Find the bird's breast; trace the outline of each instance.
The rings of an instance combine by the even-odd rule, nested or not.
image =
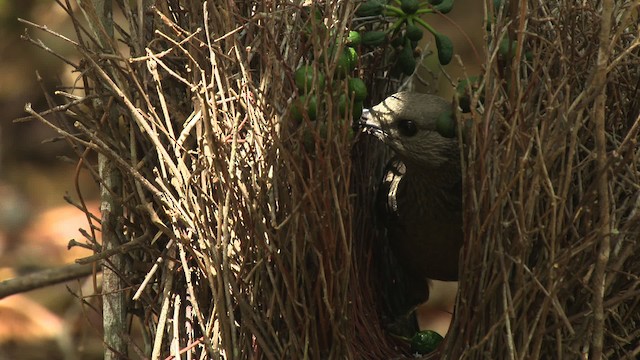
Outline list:
[[[395,226],[390,235],[391,246],[400,260],[405,262],[410,269],[424,275],[426,278],[449,281],[458,280],[458,265],[459,253],[463,238],[461,207],[459,191],[456,187],[438,186],[437,184],[419,181],[412,181],[411,177],[403,176],[398,182],[395,196],[397,217]]]

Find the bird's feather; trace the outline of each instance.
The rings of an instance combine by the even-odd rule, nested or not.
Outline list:
[[[378,216],[385,231],[389,249],[396,264],[400,269],[396,271],[388,271],[396,287],[404,292],[404,301],[395,301],[407,310],[425,300],[428,294],[427,279],[452,281],[458,279],[458,259],[463,237],[462,227],[461,198],[460,152],[456,139],[446,138],[436,132],[436,120],[439,114],[451,109],[451,103],[437,96],[405,92],[392,95],[367,113],[363,121],[365,127],[393,149],[396,155],[387,165],[378,196]]]

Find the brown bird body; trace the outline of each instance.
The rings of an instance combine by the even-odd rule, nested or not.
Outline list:
[[[406,92],[401,92],[391,96],[370,110],[363,118],[363,125],[393,149],[396,155],[389,164],[381,189],[386,220],[389,244],[398,261],[411,274],[420,278],[453,281],[458,280],[458,258],[463,239],[461,207],[461,178],[459,146],[456,139],[444,137],[435,130],[438,116],[451,109],[451,103],[437,96]]]

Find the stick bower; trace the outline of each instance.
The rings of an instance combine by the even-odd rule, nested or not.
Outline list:
[[[405,356],[379,324],[374,255],[379,244],[371,210],[384,150],[367,137],[354,140],[350,122],[339,116],[333,95],[341,87],[335,61],[321,56],[353,24],[354,2],[311,2],[311,7],[285,1],[241,1],[229,2],[155,1],[155,7],[131,8],[131,1],[116,2],[115,22],[85,3],[79,9],[62,2],[76,29],[77,41],[35,26],[74,45],[81,60],[62,59],[77,70],[77,82],[57,92],[67,101],[39,114],[27,107],[31,116],[53,127],[76,149],[81,162],[102,185],[109,210],[122,211],[106,225],[91,217],[85,244],[97,252],[90,260],[100,262],[123,281],[116,288],[103,285],[103,295],[124,294],[127,314],[141,333],[125,328],[119,334],[135,356],[157,358],[186,353],[198,358],[391,358]],[[640,353],[639,262],[640,204],[638,131],[640,127],[638,2],[612,0],[579,5],[574,2],[487,1],[488,36],[484,72],[472,90],[471,114],[458,114],[464,173],[465,235],[459,292],[452,327],[443,345],[429,358],[576,358],[588,353],[590,358],[633,359]],[[312,84],[320,101],[320,119],[291,122],[292,105],[299,98],[293,72],[311,58],[314,75],[326,74],[326,87]],[[399,88],[376,51],[360,55],[358,71],[369,87],[368,107]],[[90,154],[95,153],[119,175],[106,180]],[[96,242],[95,231],[108,231],[116,238],[107,245]],[[53,53],[26,34],[25,38]]]

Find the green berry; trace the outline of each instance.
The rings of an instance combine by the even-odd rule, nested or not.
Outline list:
[[[352,112],[353,116],[353,120],[356,121],[361,118],[364,107],[363,102],[359,101],[356,101],[354,104]]]
[[[349,99],[345,94],[341,94],[339,98],[338,107],[339,113],[343,116],[348,117]],[[351,114],[353,120],[360,118],[362,114],[363,108],[363,102],[355,100],[352,109]]]
[[[359,32],[355,31],[349,31],[347,39],[347,45],[352,46],[356,46],[360,44],[361,42],[361,36]]]
[[[296,123],[300,123],[304,119],[305,113],[310,120],[315,120],[317,116],[317,99],[315,95],[310,96],[308,97],[303,95],[298,98],[294,100],[291,110],[291,115]]]
[[[349,72],[353,71],[357,65],[358,63],[358,56],[357,52],[354,48],[350,47],[345,47],[344,51],[347,55],[347,57],[349,61]]]
[[[306,93],[310,91],[313,85],[314,73],[314,68],[307,65],[305,65],[300,67],[295,71],[294,76],[294,80],[296,85],[298,89]],[[321,90],[324,86],[325,78],[323,74],[318,72],[317,77],[318,86]]]
[[[433,6],[433,8],[443,14],[447,14],[451,11],[453,6],[454,0],[443,0],[438,4]]]
[[[517,44],[516,40],[512,41],[509,41],[509,37],[504,36],[500,42],[498,51],[500,56],[504,58],[509,58],[514,56],[516,51]]]
[[[418,9],[420,8],[420,4],[418,0],[401,0],[401,8],[404,13],[408,15],[410,15],[415,14]]]
[[[399,47],[404,45],[405,44],[405,40],[406,38],[400,34],[396,34],[391,40],[391,42],[390,42],[393,47]]]
[[[453,113],[451,110],[442,112],[436,120],[436,131],[442,136],[448,138],[454,138],[456,135],[456,125]]]
[[[336,75],[339,77],[345,77],[351,70],[351,62],[350,57],[347,53],[343,52],[342,52],[338,58],[337,60],[336,71]]]
[[[398,64],[403,73],[408,76],[412,75],[415,70],[417,63],[414,57],[413,50],[410,46],[405,46],[401,51],[398,57]]]
[[[359,78],[349,78],[348,83],[349,92],[353,94],[355,102],[360,102],[364,100],[367,96],[367,88],[363,80]]]
[[[422,39],[423,35],[423,30],[419,27],[413,24],[407,26],[405,33],[405,35],[409,40],[414,41],[418,41]]]
[[[416,352],[422,354],[426,354],[434,351],[439,345],[442,342],[443,338],[441,335],[434,331],[430,330],[425,330],[417,333],[412,337],[411,342],[411,348],[412,352]]]
[[[377,46],[383,44],[386,40],[386,32],[382,31],[369,31],[362,34],[362,43],[363,45],[372,46]]]
[[[438,58],[441,65],[445,65],[449,64],[452,58],[453,54],[453,44],[451,40],[446,36],[442,34],[438,33],[433,33],[436,41],[436,45],[438,52]]]
[[[369,0],[361,4],[356,11],[356,15],[360,17],[378,16],[381,15],[384,9],[384,5],[380,1],[376,0]]]

